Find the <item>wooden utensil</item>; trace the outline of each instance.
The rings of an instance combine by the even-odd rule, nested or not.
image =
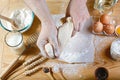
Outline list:
[[[12,72],[7,76],[9,76],[22,69],[24,69],[25,66],[29,66],[28,65],[41,57],[41,55],[37,54],[39,55],[34,56],[23,63],[22,66],[21,66]]]
[[[19,76],[19,75],[26,76],[32,75],[34,73],[43,68],[42,67],[40,64],[48,58],[43,57],[41,58],[27,66],[28,67],[23,67],[22,65],[22,69],[21,72],[20,72],[13,77],[9,79],[12,80]],[[38,66],[36,66],[37,64]],[[40,65],[38,65],[38,64],[39,64]]]
[[[33,36],[34,36],[34,38],[37,38],[38,37],[37,33],[36,33],[27,38],[29,37],[27,42],[29,43],[27,44],[27,48],[23,51],[23,53],[21,53],[21,55],[18,56],[15,60],[13,60],[13,62],[11,63],[11,65],[8,66],[8,68],[0,75],[0,77],[3,80],[7,79],[9,77],[9,74],[12,75],[10,73],[15,70],[14,69],[16,69],[17,66],[20,65],[19,62],[22,62],[20,61],[20,58],[25,58],[26,56],[22,56],[24,52],[26,52],[26,50],[34,46],[33,45],[35,44],[33,42],[36,42],[37,40],[33,39]],[[22,57],[21,56],[22,56]],[[22,60],[23,60],[23,59]]]
[[[18,27],[15,22],[15,21],[7,17],[0,15],[0,18],[9,22],[13,25],[12,27],[14,30],[18,28]]]
[[[7,68],[8,69],[4,69],[6,70],[2,73],[1,74],[0,76],[1,80],[6,80],[7,79],[7,75],[17,67],[20,65],[21,65],[21,63],[20,59],[21,55],[20,55],[14,60],[13,61]]]

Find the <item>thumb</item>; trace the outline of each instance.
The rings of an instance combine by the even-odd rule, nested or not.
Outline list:
[[[55,57],[58,57],[60,53],[59,48],[58,42],[57,38],[53,38],[55,39],[50,40],[51,45],[52,44]]]

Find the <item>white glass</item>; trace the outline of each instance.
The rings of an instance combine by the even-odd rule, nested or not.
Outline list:
[[[25,50],[25,46],[23,42],[23,37],[21,33],[16,31],[11,31],[13,32],[8,32],[5,37],[5,41],[8,46],[13,50],[11,51],[15,51],[15,53],[19,55]]]
[[[96,9],[102,14],[105,13],[112,14],[113,12],[113,8],[112,7],[116,4],[118,0],[95,0],[94,7]]]

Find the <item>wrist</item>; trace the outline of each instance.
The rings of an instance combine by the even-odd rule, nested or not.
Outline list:
[[[79,3],[84,4],[86,4],[87,0],[71,0],[71,2]]]
[[[87,2],[87,0],[80,0],[80,2],[85,3]],[[79,0],[78,0],[79,1]]]
[[[51,27],[56,27],[54,22],[50,20],[46,19],[45,21],[45,19],[41,21],[41,24],[45,25],[43,26],[48,28]]]

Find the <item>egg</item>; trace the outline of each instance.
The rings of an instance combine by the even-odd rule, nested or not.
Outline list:
[[[117,25],[115,29],[115,34],[118,36],[120,36],[120,25]]]
[[[105,25],[110,24],[110,16],[107,14],[103,14],[100,18],[100,22],[101,22]]]
[[[99,33],[103,31],[103,24],[102,23],[98,21],[99,22],[94,23],[93,27],[93,31],[96,33]]]
[[[110,24],[108,24],[104,26],[104,29],[103,29],[106,34],[113,34],[115,30],[115,29],[114,25]]]

